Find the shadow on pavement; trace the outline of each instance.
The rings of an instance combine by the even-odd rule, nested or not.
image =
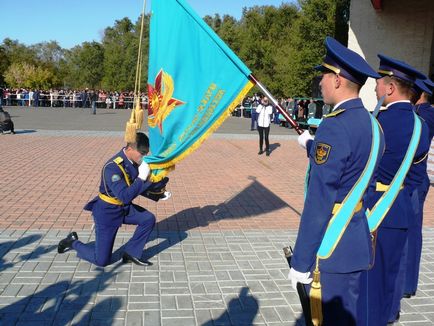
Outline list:
[[[150,240],[157,238],[166,239],[158,244],[148,248],[144,253],[144,257],[148,259],[156,255],[187,238],[188,235],[186,231],[199,227],[206,227],[213,223],[224,220],[247,218],[271,212],[288,206],[288,204],[259,182],[253,177],[251,177],[251,184],[234,196],[224,202],[217,205],[209,205],[202,207],[195,207],[186,209],[158,222],[156,226],[157,234],[153,233]]]
[[[281,148],[281,144],[279,143],[274,143],[270,144],[270,153],[271,153],[275,150],[277,150],[280,146]]]
[[[241,290],[238,298],[234,298],[229,301],[227,311],[223,312],[219,318],[215,319],[206,322],[201,326],[226,325],[249,325],[249,326],[254,324],[253,322],[258,312],[259,308],[259,304],[257,299],[252,295],[248,295],[249,288],[244,286]]]
[[[112,325],[116,314],[122,305],[121,299],[117,297],[109,297],[101,301],[94,305],[95,297],[97,293],[106,289],[117,274],[115,271],[121,264],[114,267],[111,271],[105,273],[104,269],[96,269],[100,272],[96,277],[85,281],[61,281],[57,283],[49,285],[45,288],[35,293],[10,304],[0,309],[0,325],[12,325],[24,323],[30,325],[35,324],[57,325],[61,326],[66,325],[70,325],[74,318],[79,319],[74,321],[74,325],[88,325],[93,323],[97,324]],[[82,311],[86,311],[89,307],[89,311],[80,318]]]
[[[30,235],[19,239],[15,241],[11,241],[5,242],[0,243],[0,272],[5,270],[14,266],[14,263],[6,263],[3,257],[11,250],[15,249],[19,249],[39,240],[43,236],[36,234],[34,235]],[[46,250],[48,249],[42,246],[30,253],[21,256],[19,262],[23,261],[31,256],[35,258],[39,257],[42,253],[52,250]]]
[[[15,130],[15,133],[18,134],[23,134],[34,133],[37,131],[35,130],[26,129],[24,130]]]

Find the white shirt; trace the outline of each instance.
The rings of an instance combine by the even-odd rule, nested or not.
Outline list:
[[[268,127],[270,126],[270,122],[271,116],[273,112],[272,106],[270,105],[265,106],[261,104],[260,103],[256,109],[256,113],[258,113],[259,114],[258,119],[258,126],[267,128]]]

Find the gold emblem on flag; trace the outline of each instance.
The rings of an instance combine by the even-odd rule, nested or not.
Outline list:
[[[148,84],[149,105],[148,108],[148,125],[151,127],[159,126],[160,132],[162,132],[162,123],[173,110],[178,106],[185,104],[185,102],[179,100],[172,97],[174,90],[174,83],[172,77],[161,69],[157,75],[155,79],[155,85]]]

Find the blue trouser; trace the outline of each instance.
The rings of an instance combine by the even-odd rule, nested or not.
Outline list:
[[[251,115],[251,130],[256,130],[257,128],[257,119],[258,113],[256,113],[256,108],[252,108]]]
[[[417,289],[422,247],[422,237],[423,215],[423,208],[426,197],[429,190],[430,184],[429,178],[425,178],[422,184],[417,188],[418,196],[419,206],[415,216],[415,222],[413,226],[409,228],[408,241],[408,249],[406,265],[404,292],[410,294],[416,293]]]
[[[399,307],[402,291],[402,281],[401,288],[397,288],[397,279],[400,274],[401,262],[407,239],[408,229],[380,228],[378,230],[375,252],[375,257],[374,266],[368,272],[362,272],[360,310],[360,322],[356,325],[371,326],[383,326],[387,324],[392,313],[393,307]]]
[[[77,252],[78,257],[98,266],[105,266],[111,263],[112,252],[115,239],[119,226],[96,224],[95,227],[95,244],[85,244],[78,240],[74,242],[72,246]],[[155,225],[155,216],[150,212],[138,206],[132,205],[128,215],[124,217],[123,224],[138,225],[131,239],[124,245],[124,252],[128,253],[131,256],[139,258],[142,256],[143,249]]]
[[[358,305],[361,272],[345,273],[338,274],[321,272],[320,276],[322,304],[323,326],[349,325],[358,325],[357,320],[359,306]],[[306,286],[307,294],[310,290],[310,285]]]

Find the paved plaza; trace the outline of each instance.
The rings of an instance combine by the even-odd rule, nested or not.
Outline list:
[[[77,258],[74,251],[57,254],[57,243],[73,229],[84,242],[94,241],[93,222],[89,212],[83,211],[83,206],[97,194],[102,165],[123,146],[123,131],[131,110],[99,110],[95,116],[85,109],[59,109],[6,108],[15,123],[17,135],[0,135],[0,165],[2,169],[0,183],[0,325],[162,325],[166,326],[261,325],[304,325],[298,298],[287,278],[289,269],[281,248],[294,244],[303,204],[304,175],[307,165],[306,153],[297,144],[296,135],[292,130],[273,125],[270,134],[271,156],[258,155],[258,135],[250,129],[250,119],[232,117],[195,152],[179,163],[171,174],[168,188],[173,196],[169,201],[155,203],[144,198],[135,201],[157,215],[157,225],[143,253],[155,265],[144,267],[121,263],[122,246],[132,234],[134,227],[121,227],[117,237],[113,264],[104,268],[99,268]],[[415,297],[403,300],[399,325],[434,325],[434,192],[431,188],[425,207],[424,242],[419,289]]]

